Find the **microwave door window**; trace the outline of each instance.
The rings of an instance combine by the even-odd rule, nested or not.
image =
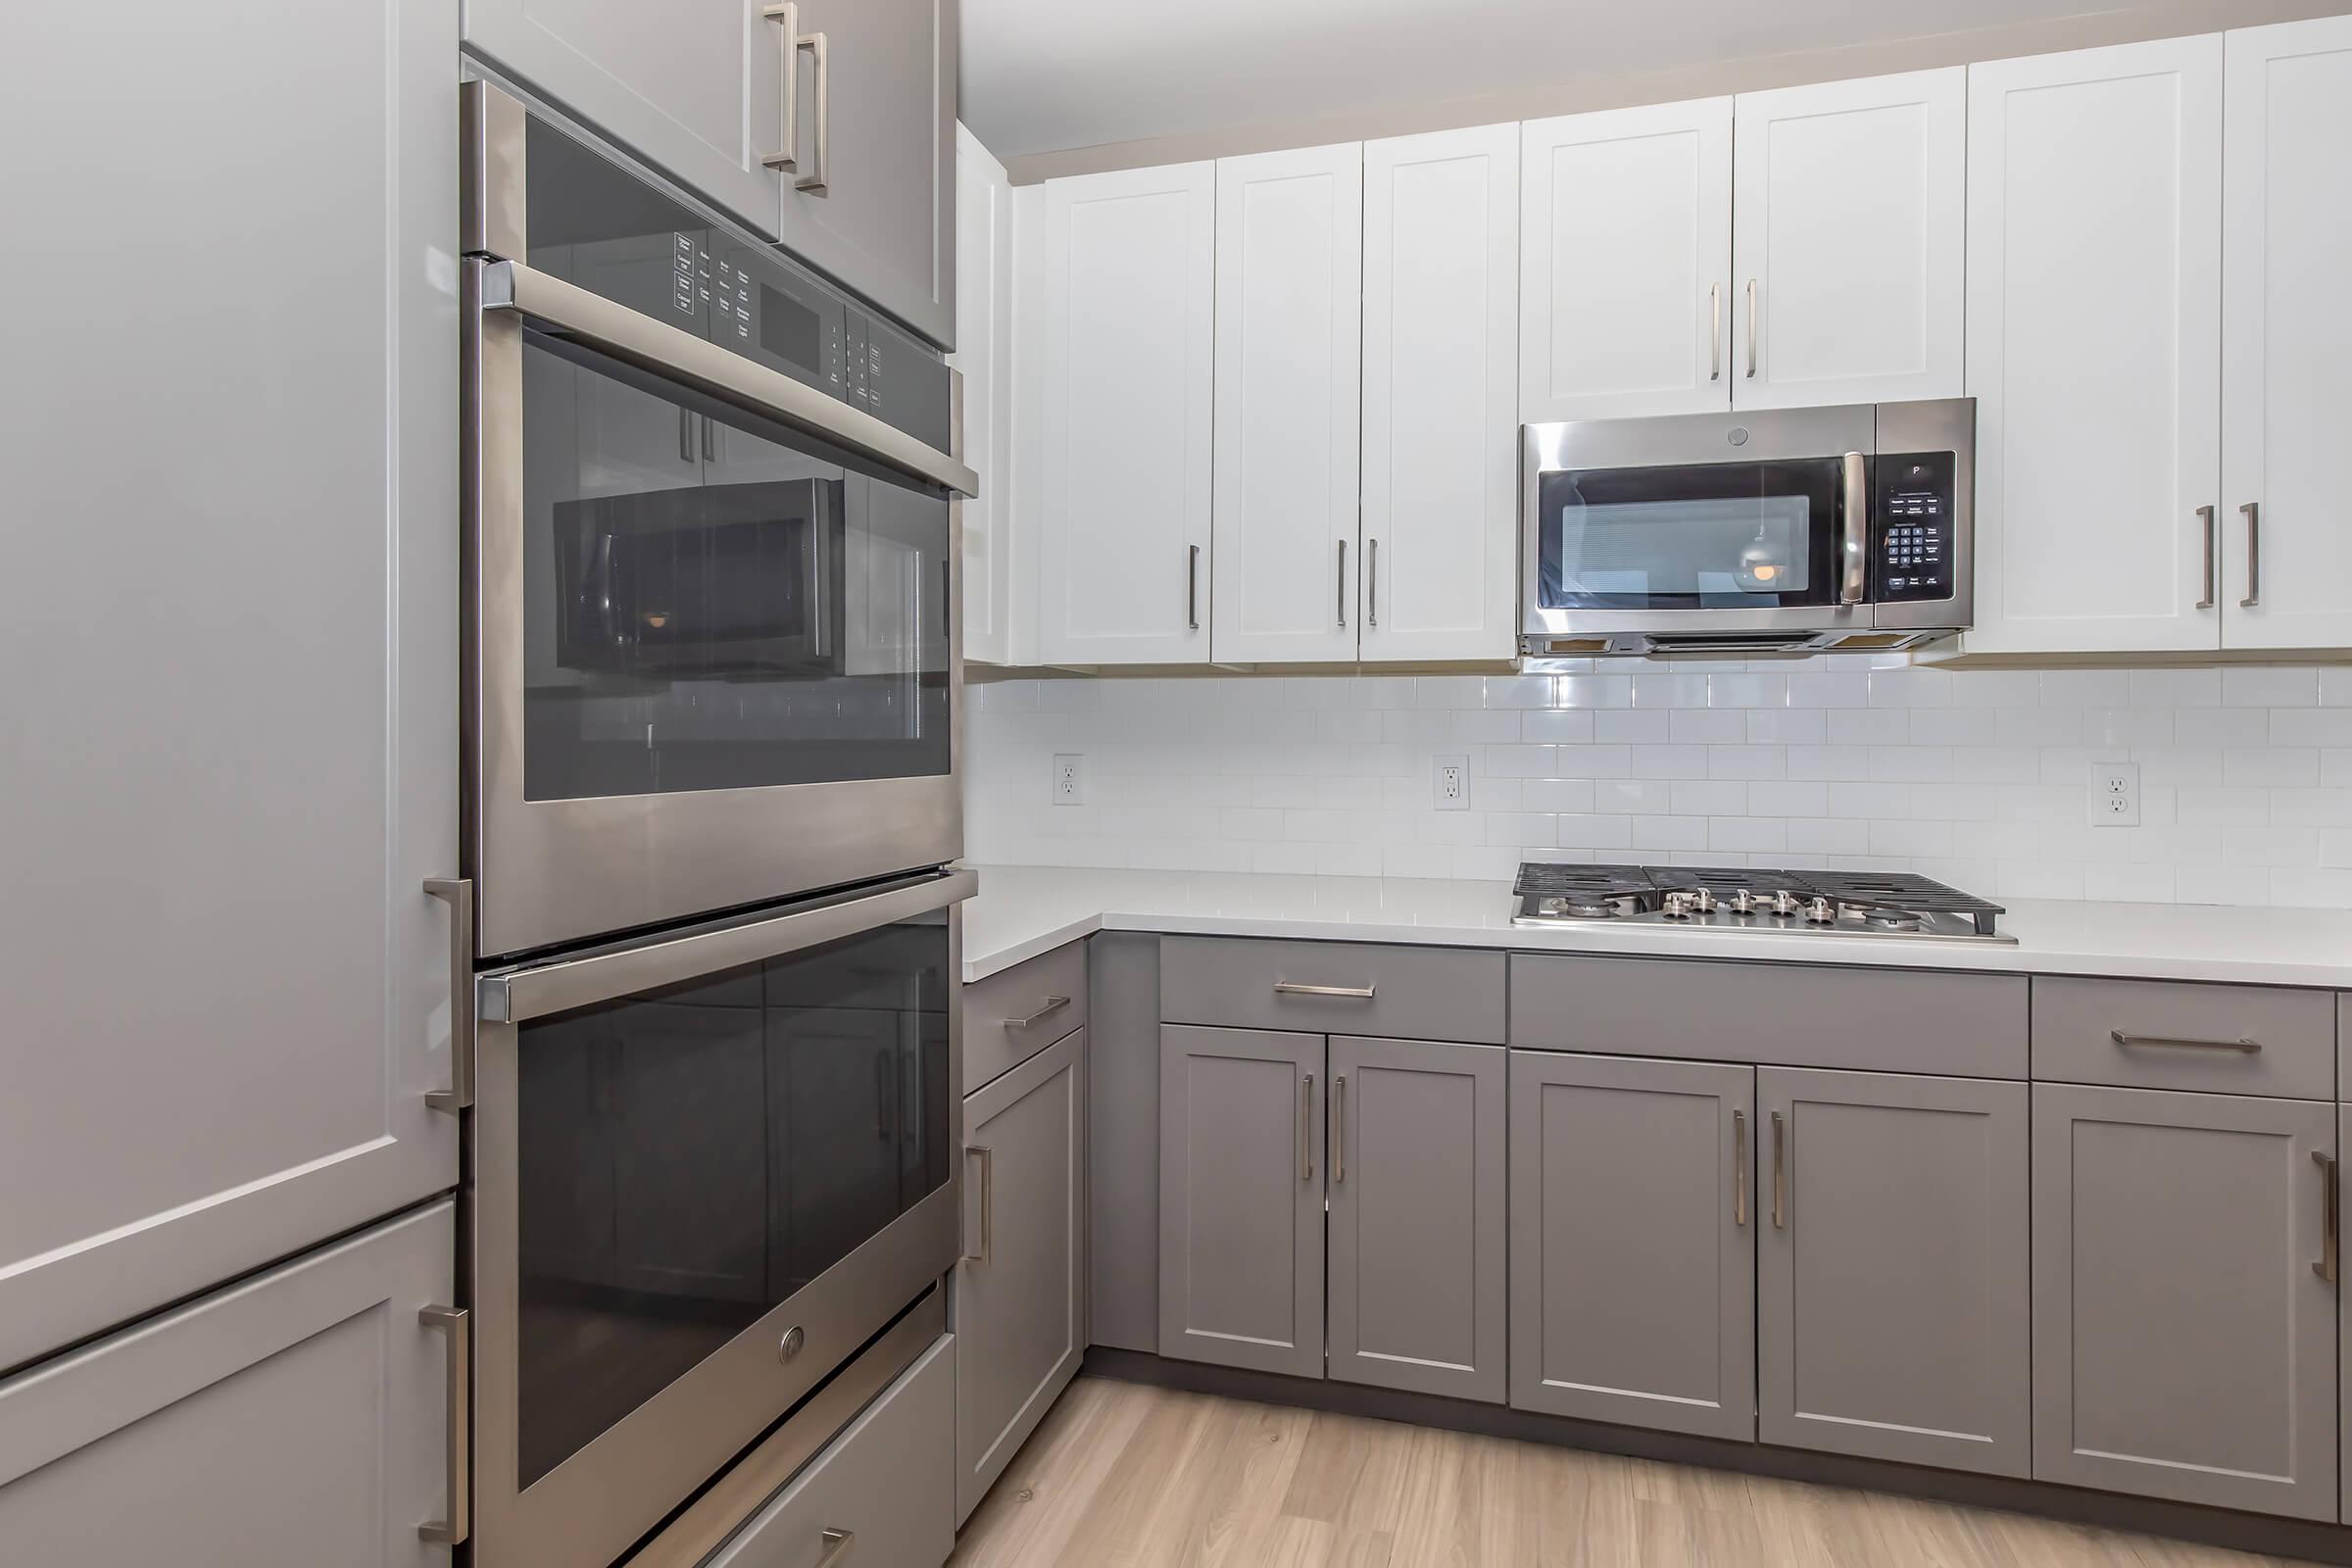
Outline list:
[[[1544,475],[1540,570],[1544,603],[1550,609],[1732,610],[1799,607],[1828,603],[1837,503],[1836,475],[1832,465],[1779,464],[1554,472]]]

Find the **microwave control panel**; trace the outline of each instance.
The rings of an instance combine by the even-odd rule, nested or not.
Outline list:
[[[1874,460],[1873,600],[1879,602],[1932,601],[1952,598],[1954,575],[1954,455],[1948,452],[1881,454]]]

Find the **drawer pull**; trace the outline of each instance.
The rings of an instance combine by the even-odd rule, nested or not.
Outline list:
[[[1065,996],[1048,996],[1040,1008],[1028,1016],[1020,1018],[1006,1018],[1002,1021],[1006,1028],[1026,1029],[1034,1026],[1045,1018],[1070,1004],[1072,998]]]
[[[1375,995],[1375,986],[1366,986],[1362,988],[1331,986],[1277,981],[1273,989],[1277,994],[1346,1000],[1372,1001]]]
[[[1347,1077],[1343,1074],[1336,1076],[1334,1086],[1334,1108],[1332,1137],[1333,1178],[1336,1184],[1344,1184],[1346,1179],[1346,1132]]]
[[[854,1532],[833,1528],[826,1528],[821,1531],[820,1541],[825,1549],[815,1568],[839,1568],[848,1562],[854,1549],[856,1537]]]
[[[1772,1217],[1775,1228],[1786,1228],[1788,1212],[1786,1178],[1786,1130],[1783,1112],[1776,1110],[1771,1113],[1774,1147],[1772,1207]]]
[[[2119,1030],[2111,1030],[2111,1039],[2116,1046],[2126,1048],[2174,1048],[2218,1051],[2246,1054],[2258,1054],[2263,1048],[2259,1042],[2248,1037],[2232,1041],[2176,1037],[2162,1037],[2132,1034]]]
[[[961,1254],[959,1260],[984,1268],[990,1263],[993,1250],[993,1236],[994,1155],[992,1146],[966,1146],[965,1154],[977,1157],[980,1165],[979,1201],[979,1251]]]
[[[1735,1110],[1733,1114],[1735,1139],[1734,1164],[1735,1184],[1734,1215],[1736,1227],[1744,1228],[1747,1223],[1747,1191],[1748,1136],[1747,1119],[1744,1111]]]
[[[1304,1074],[1300,1087],[1298,1131],[1301,1154],[1301,1181],[1312,1181],[1314,1174],[1312,1132],[1312,1100],[1314,1084],[1314,1074]]]
[[[2322,1255],[2312,1266],[2316,1276],[2331,1285],[2337,1282],[2339,1270],[2340,1236],[2339,1207],[2339,1188],[2336,1159],[2323,1151],[2312,1151],[2312,1158],[2321,1170],[2324,1180],[2324,1222]]]
[[[426,1544],[452,1547],[466,1543],[470,1537],[471,1478],[469,1442],[471,1323],[467,1310],[428,1304],[419,1310],[418,1323],[447,1337],[446,1406],[447,1437],[446,1463],[448,1517],[418,1525],[418,1535]]]

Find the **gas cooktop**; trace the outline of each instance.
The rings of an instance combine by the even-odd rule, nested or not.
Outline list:
[[[1545,926],[1592,923],[1655,925],[1683,929],[1946,941],[2014,945],[2016,938],[1996,930],[2002,907],[1914,874],[1893,872],[1523,862],[1513,891],[1518,903],[1513,925]]]

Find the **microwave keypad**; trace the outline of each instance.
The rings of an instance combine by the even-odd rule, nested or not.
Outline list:
[[[1876,462],[1876,600],[1884,601],[1940,600],[1952,596],[1953,569],[1952,496],[1953,458],[1949,453],[1881,455]]]

